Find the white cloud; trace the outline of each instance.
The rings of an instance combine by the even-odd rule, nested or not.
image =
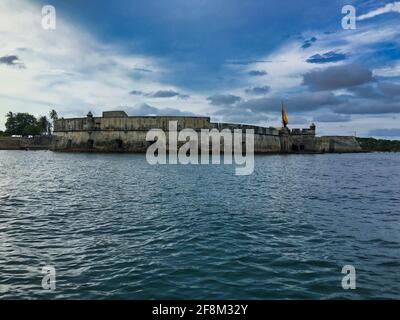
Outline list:
[[[89,110],[97,114],[106,109],[114,109],[120,106],[136,106],[144,103],[166,111],[175,110],[202,115],[213,115],[216,108],[208,104],[206,98],[214,93],[238,95],[245,100],[255,97],[245,93],[245,89],[257,86],[270,86],[271,90],[265,96],[279,96],[284,99],[289,94],[298,92],[303,79],[301,75],[319,66],[305,62],[310,56],[331,51],[338,51],[351,54],[348,60],[325,64],[324,66],[338,65],[350,62],[353,58],[352,53],[367,52],[374,49],[371,45],[387,40],[398,41],[398,29],[389,25],[376,27],[366,26],[350,32],[341,30],[333,34],[325,34],[321,32],[310,32],[303,35],[308,39],[314,35],[319,39],[308,48],[302,48],[300,40],[292,40],[282,44],[278,49],[248,65],[233,64],[228,67],[243,74],[240,87],[232,88],[227,92],[209,92],[203,93],[191,92],[162,81],[166,73],[175,72],[167,67],[165,61],[146,56],[126,52],[123,47],[102,43],[85,28],[64,19],[63,13],[57,10],[57,29],[52,31],[43,30],[41,26],[41,8],[26,0],[1,0],[0,5],[2,16],[0,23],[0,57],[16,55],[26,68],[20,68],[10,65],[0,64],[0,129],[4,128],[4,116],[8,111],[19,112],[29,112],[36,115],[47,114],[50,108],[55,108],[63,117],[84,115]],[[169,90],[189,95],[189,99],[181,99],[177,96],[166,99],[154,98],[144,95],[129,95],[132,90],[147,92],[165,91]],[[234,118],[234,111],[230,115],[228,110],[218,118],[222,121],[230,118],[237,122],[257,122],[258,114],[243,113]],[[374,75],[394,76],[400,74],[400,64],[392,68],[375,68]],[[249,70],[263,70],[268,73],[261,77],[248,76]],[[279,124],[279,119],[272,114],[264,125]],[[150,70],[153,72],[141,72],[137,70]],[[350,128],[352,123],[345,123]]]
[[[391,77],[396,77],[400,76],[400,64],[399,62],[389,67],[377,68],[373,70],[373,74],[376,76]]]
[[[320,32],[309,32],[303,36],[306,38],[315,37],[318,40],[314,42],[311,47],[305,49],[301,47],[301,43],[298,39],[290,40],[268,55],[259,59],[261,61],[244,66],[236,66],[236,68],[242,68],[244,76],[250,70],[265,70],[268,74],[261,79],[258,77],[248,77],[246,80],[253,86],[267,85],[271,87],[270,95],[282,94],[282,99],[288,93],[298,90],[301,84],[303,79],[302,75],[316,68],[321,67],[336,66],[351,63],[357,63],[357,53],[374,54],[375,50],[374,45],[383,41],[392,41],[398,44],[399,29],[390,24],[385,25],[380,25],[379,28],[368,26],[361,27],[356,30],[339,30],[337,33],[327,34]],[[305,62],[308,58],[316,54],[322,54],[330,51],[343,53],[347,55],[347,59],[340,61],[327,63],[320,65]]]
[[[8,111],[19,112],[29,112],[36,115],[47,114],[50,108],[55,108],[63,116],[78,116],[86,113],[90,109],[96,113],[122,105],[131,105],[146,102],[146,98],[130,95],[131,90],[139,90],[148,92],[160,90],[173,90],[181,93],[180,88],[160,82],[161,74],[169,71],[155,58],[125,52],[122,47],[101,43],[83,27],[64,19],[62,12],[57,11],[57,30],[43,30],[41,24],[41,7],[24,0],[1,0],[0,5],[2,16],[0,23],[0,56],[16,55],[26,68],[22,69],[11,65],[0,64],[0,129],[3,128],[4,116]],[[167,101],[157,101],[157,108],[172,107],[198,113],[205,98],[188,92],[192,98],[182,101],[178,98],[172,98]],[[139,68],[153,70],[142,74],[140,78],[134,77],[134,72]]]
[[[395,12],[400,13],[400,2],[395,2],[387,4],[385,6],[378,8],[367,13],[362,15],[358,16],[357,20],[363,20],[375,17],[386,13]]]

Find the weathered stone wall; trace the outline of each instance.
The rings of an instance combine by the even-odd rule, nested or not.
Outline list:
[[[316,138],[315,148],[317,152],[323,152],[321,153],[330,152],[340,153],[351,152],[361,152],[362,150],[360,145],[354,136],[324,136]]]
[[[151,129],[161,129],[167,132],[170,121],[178,121],[178,130],[185,128],[191,128],[197,130],[204,128],[211,128],[210,118],[206,117],[153,117],[149,116],[147,117],[125,117],[105,118],[101,117],[85,118],[60,119],[55,122],[54,129],[55,132],[88,130],[88,121],[93,121],[93,125],[92,130],[132,130],[139,131],[143,130],[147,131]]]
[[[56,136],[53,146],[54,150],[84,151],[91,150],[95,151],[140,152],[145,152],[151,143],[146,141],[146,133],[151,129],[160,129],[168,134],[170,121],[177,121],[177,131],[187,128],[195,130],[199,134],[202,129],[216,129],[220,131],[227,129],[232,131],[237,130],[245,131],[250,129],[254,130],[255,136],[255,152],[266,153],[271,152],[275,153],[280,152],[280,148],[279,131],[275,128],[266,128],[255,126],[224,123],[211,123],[209,117],[152,117],[90,117],[84,118],[62,119],[56,121],[54,133]],[[223,139],[221,142],[221,150],[223,150]],[[181,146],[184,142],[179,143]]]
[[[27,149],[36,150],[49,149],[52,143],[52,136],[39,136],[31,138],[21,137],[0,137],[0,150],[23,150]]]
[[[290,152],[316,152],[315,145],[316,140],[315,136],[309,135],[290,135],[289,144]]]
[[[76,151],[130,152],[145,152],[148,146],[154,142],[145,141],[147,132],[152,129],[161,129],[168,135],[170,121],[177,121],[177,131],[187,128],[195,130],[200,135],[201,129],[216,129],[220,132],[227,128],[232,132],[239,129],[244,133],[249,129],[254,130],[255,153],[278,153],[347,152],[357,152],[362,150],[354,137],[315,137],[315,124],[306,129],[281,129],[226,123],[212,123],[208,117],[160,117],[156,116],[136,117],[119,116],[115,117],[95,117],[89,116],[85,118],[61,119],[56,121],[54,133],[55,137],[52,148],[55,150]],[[183,144],[185,142],[179,142],[178,147]],[[167,147],[170,145],[167,136]],[[223,151],[223,140],[220,147]]]
[[[52,149],[62,151],[89,151],[112,152],[146,152],[147,148],[154,142],[146,141],[146,137],[147,131],[113,131],[79,131],[57,132],[54,141]],[[279,153],[281,149],[279,135],[264,135],[254,134],[254,142],[255,152],[260,153]],[[199,149],[201,144],[200,131],[197,131],[199,144]],[[220,148],[223,150],[225,141],[221,138]],[[166,140],[167,148],[169,147],[168,132],[166,132]],[[178,142],[179,147],[186,142]],[[243,134],[243,142],[245,148],[245,139]]]

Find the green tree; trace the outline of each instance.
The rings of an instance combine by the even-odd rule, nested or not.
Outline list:
[[[46,116],[41,116],[38,120],[38,125],[40,129],[42,134],[50,134],[50,125],[51,125],[49,121]]]
[[[6,121],[5,125],[6,129],[6,134],[11,135],[20,135],[24,136],[33,135],[38,135],[42,133],[40,126],[35,116],[31,115],[27,113],[15,113],[9,112],[6,116]]]

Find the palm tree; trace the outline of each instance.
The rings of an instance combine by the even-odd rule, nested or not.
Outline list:
[[[53,109],[52,109],[49,114],[50,118],[52,121],[52,123],[49,122],[48,129],[49,134],[51,134],[51,130],[52,126],[54,129],[54,122],[58,119],[58,115],[56,111]]]
[[[54,121],[58,119],[58,115],[56,111],[53,109],[52,109],[49,114],[50,117],[52,121]]]

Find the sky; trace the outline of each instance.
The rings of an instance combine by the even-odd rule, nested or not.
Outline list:
[[[290,128],[307,127],[315,121],[318,135],[352,135],[394,139],[400,139],[400,1],[380,1],[262,0],[148,0],[84,1],[0,0],[0,130],[4,130],[5,115],[9,112],[28,112],[37,116],[46,115],[54,108],[64,118],[85,116],[90,110],[96,117],[106,110],[124,110],[130,115],[177,115],[210,116],[212,121],[242,123],[280,127],[280,102],[284,101]],[[52,5],[56,11],[56,28],[48,31],[42,27],[42,9],[43,5]],[[356,10],[356,29],[342,28],[342,7],[351,4]]]

